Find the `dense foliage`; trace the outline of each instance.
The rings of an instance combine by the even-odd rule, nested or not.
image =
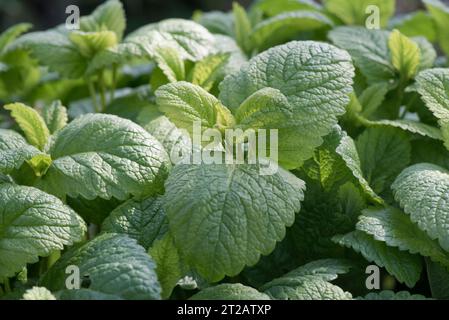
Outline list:
[[[191,20],[172,19],[150,24],[126,35],[126,15],[119,0],[109,0],[88,16],[81,17],[79,30],[68,30],[64,24],[47,31],[31,32],[28,23],[14,26],[0,34],[0,100],[5,104],[0,124],[0,299],[402,299],[449,298],[449,61],[449,38],[444,28],[449,18],[449,8],[438,0],[424,0],[427,10],[396,17],[394,0],[325,0],[321,5],[309,0],[258,0],[247,10],[235,3],[231,12],[197,12]],[[213,163],[184,161],[212,147],[195,141],[194,123],[200,123],[202,135],[210,130],[254,129],[259,138],[268,129],[278,130],[278,170],[269,176],[261,174],[262,162]],[[367,265],[380,267],[379,290],[367,287]],[[368,5],[380,9],[379,29],[366,28]],[[231,142],[225,138],[211,148],[220,160],[229,155]],[[271,154],[270,147],[257,153]],[[235,139],[247,143],[242,135]]]

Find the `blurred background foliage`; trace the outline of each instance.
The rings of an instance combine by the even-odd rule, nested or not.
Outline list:
[[[81,15],[88,14],[104,0],[0,0],[0,30],[3,30],[12,25],[19,22],[30,22],[34,24],[36,29],[44,29],[52,27],[65,21],[66,18],[65,9],[68,5],[73,4],[78,5],[81,11]],[[139,26],[171,17],[190,18],[195,10],[209,11],[214,10],[228,11],[232,5],[233,0],[123,0],[129,21],[128,22],[128,31],[134,30]],[[422,4],[420,0],[397,0],[398,10],[399,13],[406,13],[421,8]],[[250,0],[237,0],[241,5],[248,6],[252,1]],[[442,1],[449,4],[449,0]]]

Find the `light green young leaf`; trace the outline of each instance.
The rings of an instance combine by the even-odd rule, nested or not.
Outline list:
[[[393,65],[400,74],[404,80],[408,80],[414,77],[417,72],[420,65],[421,58],[420,49],[417,43],[402,34],[398,30],[394,30],[390,35],[388,43],[391,55],[391,60]]]
[[[380,12],[380,27],[384,27],[388,24],[389,20],[395,13],[395,0],[359,0],[355,1],[351,0],[325,0],[324,3],[325,8],[331,13],[335,15],[348,25],[358,25],[365,26],[368,16],[373,12],[368,8],[376,7]]]
[[[365,297],[357,298],[359,300],[384,300],[382,301],[389,300],[425,300],[429,299],[422,295],[416,294],[410,294],[409,292],[405,291],[396,292],[396,293],[390,290],[384,290],[377,293],[378,292],[373,292],[366,295]]]
[[[259,175],[263,165],[233,165],[204,164],[200,165],[177,165],[166,182],[165,205],[171,232],[183,258],[203,276],[213,282],[221,280],[225,275],[233,276],[240,273],[246,265],[254,265],[259,259],[261,254],[266,255],[272,252],[277,242],[284,238],[286,226],[291,226],[303,200],[304,182],[280,168],[274,175]]]
[[[69,38],[72,43],[76,46],[82,56],[87,59],[92,59],[95,55],[104,50],[115,47],[118,43],[117,36],[114,32],[110,31],[84,32],[77,31],[70,33]]]
[[[186,273],[185,267],[182,262],[177,249],[175,246],[173,238],[170,233],[166,233],[161,239],[155,241],[153,245],[149,250],[149,252],[153,258],[156,264],[156,271],[159,282],[162,288],[162,298],[165,299],[169,298],[179,281]]]
[[[261,11],[270,17],[286,12],[302,10],[315,11],[320,11],[323,9],[321,5],[318,4],[312,0],[259,0],[253,4],[253,8]]]
[[[32,25],[28,23],[21,23],[13,26],[9,28],[2,33],[0,35],[0,56],[2,56],[5,52],[6,47],[10,44],[18,37],[32,28]]]
[[[431,239],[438,239],[439,243],[445,250],[449,251],[449,228],[448,224],[449,218],[449,200],[448,196],[449,184],[449,172],[441,167],[431,164],[418,164],[405,169],[397,178],[392,187],[396,200],[415,223],[430,236]]]
[[[57,31],[51,30],[49,31],[28,33],[16,40],[13,44],[8,47],[8,51],[10,51],[22,48],[30,50],[32,55],[43,65],[48,67],[52,71],[58,72],[63,76],[69,78],[79,78],[83,76],[86,70],[88,61],[83,57],[74,44],[70,41],[66,35]]]
[[[293,12],[288,12],[274,16],[259,23],[254,28],[251,38],[257,48],[262,51],[275,45],[281,44],[295,38],[299,33],[309,31],[327,28],[333,26],[333,22],[328,17],[321,13],[309,11],[295,11]]]
[[[252,30],[252,26],[248,16],[244,8],[235,1],[233,4],[234,29],[234,34],[237,44],[242,48],[244,52],[249,53],[253,47],[250,37]]]
[[[226,78],[220,85],[220,99],[228,107],[239,114],[240,122],[242,126],[260,129],[279,129],[279,161],[282,166],[291,169],[297,168],[306,160],[312,156],[315,148],[322,144],[322,137],[329,133],[337,121],[337,116],[342,115],[349,100],[348,94],[352,91],[352,83],[353,69],[349,55],[345,52],[329,45],[315,42],[293,42],[273,48],[255,57],[237,73]],[[241,104],[244,111],[237,111]],[[269,103],[259,104],[261,99]],[[271,116],[261,116],[267,113]]]
[[[375,209],[375,208],[364,210],[357,224],[357,229],[373,236],[376,240],[384,242],[389,246],[396,247],[400,250],[408,251],[413,254],[417,253],[449,267],[449,254],[444,251],[435,240],[430,239],[429,236],[410,220],[410,217],[402,212],[398,209],[391,207]]]
[[[96,296],[101,299],[105,299],[105,295],[113,296],[117,299],[150,300],[160,299],[161,289],[155,271],[155,264],[143,247],[137,245],[136,241],[124,235],[110,234],[104,234],[81,246],[75,247],[65,253],[41,279],[40,284],[46,287],[53,292],[66,289],[66,268],[72,264],[79,268],[81,279],[88,278],[90,282],[88,289],[92,298]]]
[[[1,223],[0,228],[0,278],[11,277],[29,263],[37,262],[39,256],[47,256],[56,250],[61,250],[65,247],[81,240],[86,230],[86,226],[80,217],[71,209],[58,199],[35,188],[19,186],[6,183],[0,185],[0,219]]]
[[[411,145],[408,136],[401,130],[391,127],[374,127],[366,129],[356,140],[356,147],[360,158],[360,162],[363,175],[375,192],[379,194],[389,189],[389,187],[399,173],[409,165],[411,156]]]
[[[393,247],[389,247],[383,242],[375,240],[373,237],[359,230],[344,235],[334,237],[334,241],[345,247],[352,248],[370,262],[375,262],[378,266],[383,267],[401,283],[405,283],[408,287],[413,288],[416,283],[420,278],[422,269],[422,265],[420,257],[400,250]]]
[[[221,104],[219,100],[199,86],[186,82],[178,82],[171,84],[165,85],[159,88],[156,92],[156,101],[161,111],[178,127],[185,129],[191,134],[193,134],[193,122],[200,122],[204,130],[208,128],[213,128],[224,129],[228,127],[232,127],[234,123],[234,118],[229,110]]]
[[[390,27],[392,29],[397,29],[403,34],[408,37],[425,37],[429,41],[433,43],[437,38],[437,34],[436,27],[432,18],[430,15],[423,11],[418,10],[418,11],[395,18],[391,20]]]
[[[73,198],[81,196],[87,199],[101,198],[106,199],[113,197],[120,200],[126,200],[130,195],[139,196],[144,196],[160,191],[169,166],[170,166],[168,156],[160,143],[142,128],[130,121],[112,115],[90,114],[78,118],[54,135],[48,151],[54,161],[47,172],[38,183],[39,187],[61,197],[68,195]]]
[[[170,82],[175,82],[185,80],[186,76],[185,71],[185,64],[176,48],[173,47],[160,45],[159,47],[155,48],[154,57],[158,66]]]
[[[42,116],[51,134],[53,134],[57,131],[65,127],[68,122],[68,118],[67,109],[62,105],[60,101],[55,101],[54,103],[48,104],[44,106],[42,112]]]
[[[194,67],[189,74],[188,81],[196,85],[203,87],[206,91],[210,91],[218,79],[222,77],[225,73],[224,67],[228,64],[231,53],[221,53],[217,54],[211,55],[196,63]]]
[[[11,117],[16,121],[20,128],[24,133],[27,140],[30,144],[38,148],[38,149],[43,150],[48,140],[50,133],[44,120],[39,114],[36,110],[21,103],[15,103],[3,106],[6,110],[11,111]]]
[[[108,217],[104,221],[102,227],[102,232],[120,234],[124,234],[138,241],[139,244],[148,249],[152,246],[153,242],[162,237],[168,231],[168,224],[165,212],[162,207],[162,199],[159,197],[147,197],[142,200],[133,199],[129,200],[112,211]]]
[[[12,173],[15,169],[19,169],[26,160],[29,160],[35,156],[42,153],[38,149],[28,144],[27,142],[21,135],[14,131],[5,129],[0,129],[0,172],[4,174]]]
[[[423,0],[428,12],[429,12],[435,23],[437,36],[440,46],[447,55],[449,52],[449,41],[447,37],[447,22],[449,18],[449,7],[439,0]]]
[[[47,289],[43,287],[36,287],[36,286],[32,288],[27,290],[24,294],[22,300],[56,300],[55,296]]]
[[[367,79],[370,84],[383,81],[389,81],[395,77],[394,67],[390,61],[390,54],[388,44],[389,32],[381,30],[371,30],[360,27],[339,27],[332,30],[328,36],[333,43],[339,47],[348,51],[354,60],[355,65],[359,68],[361,72]]]
[[[260,292],[253,288],[245,286],[239,283],[235,284],[222,284],[204,289],[190,298],[190,300],[271,300],[269,296],[265,294]]]
[[[168,43],[171,45],[175,45],[183,60],[197,61],[201,60],[213,52],[215,40],[213,36],[202,26],[192,21],[180,19],[168,19],[158,23],[150,24],[139,29],[129,35],[125,40],[140,43],[148,53],[153,52],[154,45],[160,45],[161,42]]]
[[[123,37],[124,32],[126,28],[126,18],[122,3],[118,0],[108,0],[108,1],[96,8],[95,10],[91,15],[83,17],[80,19],[81,30],[85,32],[95,32],[108,30],[114,32],[119,43]]]

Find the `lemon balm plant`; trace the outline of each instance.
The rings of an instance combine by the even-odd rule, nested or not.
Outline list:
[[[124,6],[117,0],[109,0],[80,20],[78,31],[62,25],[46,31],[30,32],[28,23],[15,26],[0,34],[0,98],[4,103],[0,132],[0,298],[7,299],[396,299],[449,298],[449,151],[449,73],[444,28],[449,8],[437,0],[425,0],[426,10],[395,17],[393,0],[374,1],[326,0],[320,4],[306,0],[259,0],[247,10],[235,3],[230,12],[196,12],[192,20],[170,19],[150,24],[127,34]],[[263,158],[273,156],[273,141],[264,141],[268,130],[276,130],[276,170],[262,175]],[[367,6],[379,8],[379,29],[366,29]],[[173,161],[195,157],[196,152],[214,154],[217,161]],[[383,285],[368,286],[366,270],[377,270]],[[255,161],[250,161],[251,141],[266,142],[257,148]],[[196,142],[196,123],[202,136],[217,140]],[[226,129],[235,133],[231,139],[221,137]],[[233,159],[237,148],[244,159]]]

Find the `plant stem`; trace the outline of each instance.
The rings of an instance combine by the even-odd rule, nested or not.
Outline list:
[[[117,85],[117,71],[118,67],[117,64],[114,64],[112,70],[112,85],[110,93],[110,100],[111,102],[114,100],[116,87]]]
[[[99,86],[100,90],[101,108],[101,112],[105,112],[106,108],[106,91],[104,77],[104,70],[101,70],[98,75]]]
[[[57,250],[53,252],[52,252],[48,258],[47,259],[47,269],[51,269],[50,268],[61,256],[61,252]]]
[[[10,293],[11,291],[10,283],[9,282],[9,278],[5,278],[4,283],[4,287],[5,293]]]
[[[93,104],[95,112],[100,112],[98,105],[97,98],[95,87],[93,82],[89,77],[86,81],[88,85],[89,90]]]

